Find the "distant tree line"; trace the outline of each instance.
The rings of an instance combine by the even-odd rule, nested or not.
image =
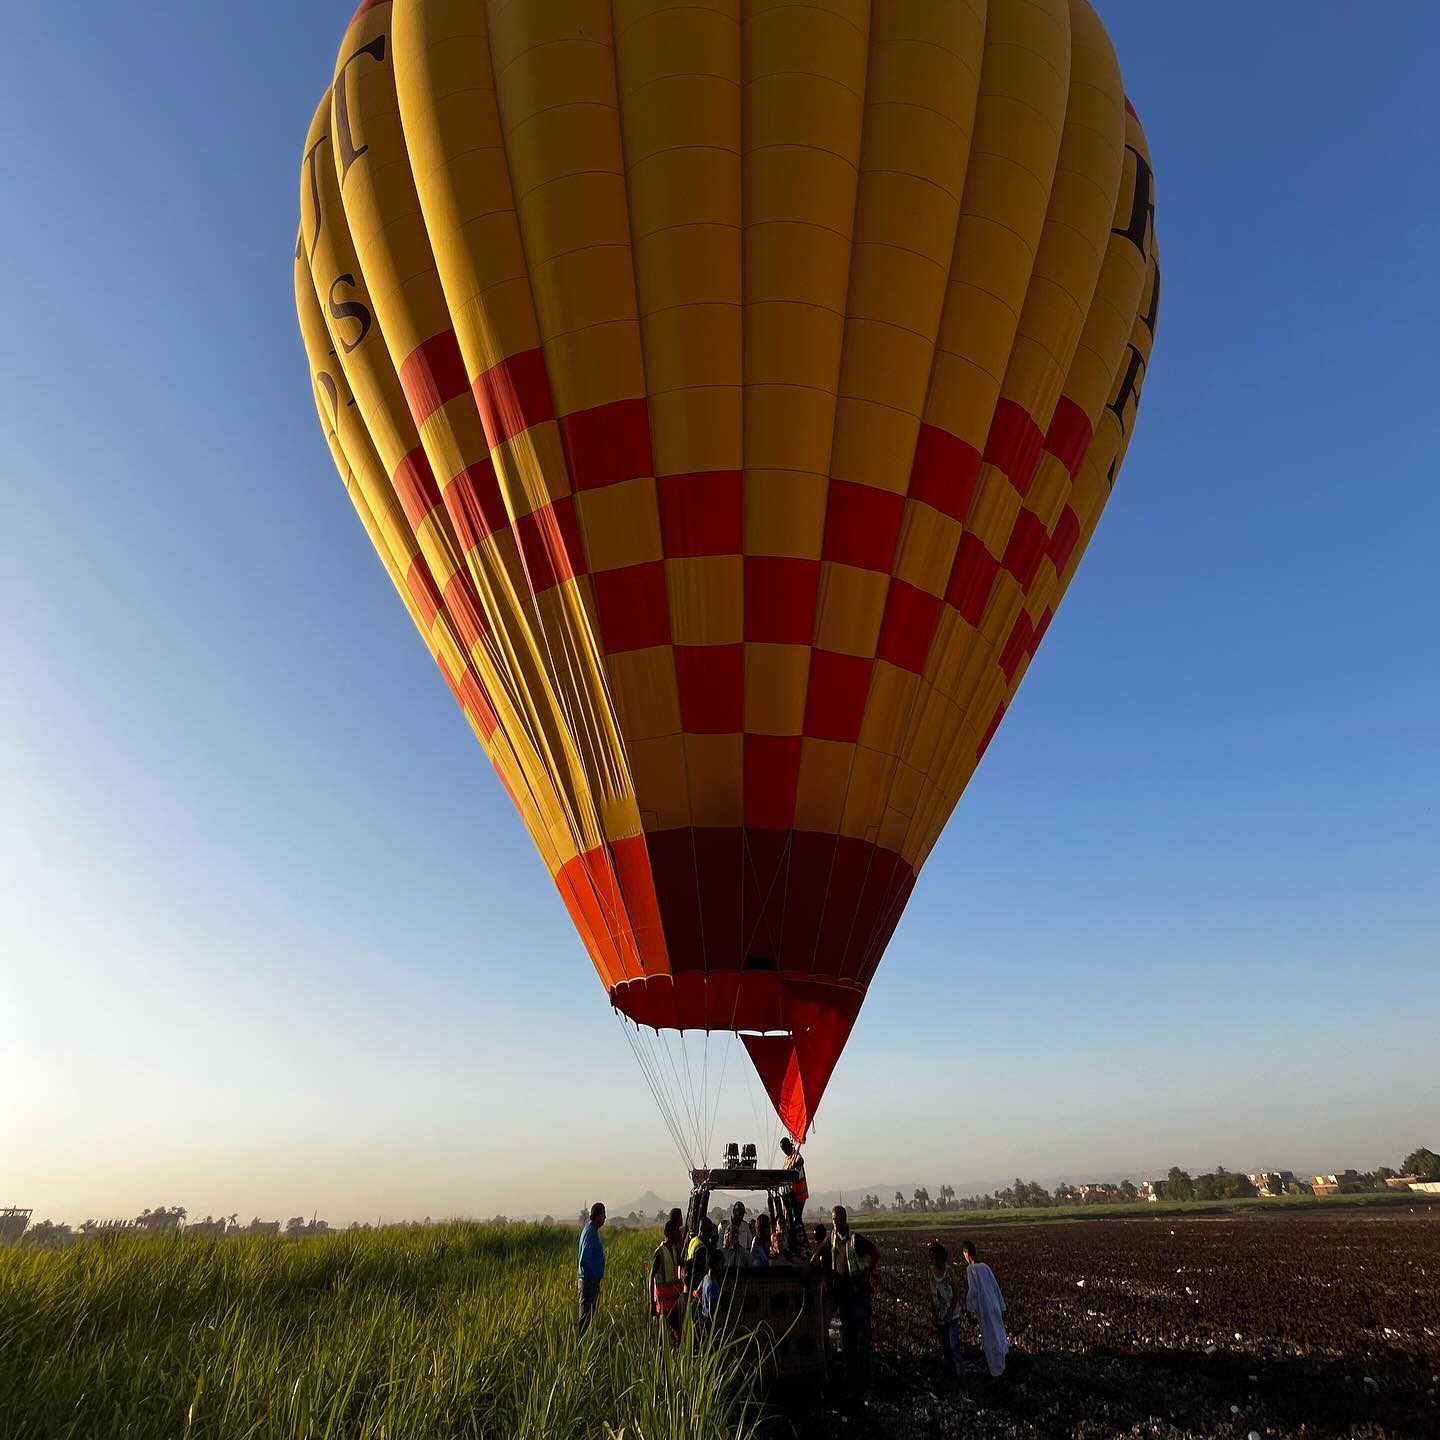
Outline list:
[[[437,1224],[427,1215],[423,1220],[362,1222],[354,1221],[340,1229],[317,1217],[293,1216],[283,1223],[254,1216],[248,1224],[239,1223],[238,1214],[190,1220],[184,1206],[159,1207],[145,1210],[133,1219],[87,1220],[76,1226],[44,1219],[27,1227],[18,1244],[35,1248],[57,1247],[78,1239],[173,1234],[218,1238],[277,1236],[295,1239],[332,1234],[418,1228]],[[509,1224],[505,1215],[498,1215],[486,1223]],[[541,1223],[554,1224],[554,1217],[547,1215]]]
[[[127,1220],[89,1218],[77,1226],[43,1219],[30,1225],[19,1239],[21,1246],[50,1247],[90,1237],[184,1233],[226,1238],[280,1234],[293,1239],[337,1233],[324,1219],[292,1216],[283,1224],[254,1217],[246,1226],[239,1223],[237,1214],[190,1221],[186,1207],[161,1205]],[[927,1186],[916,1187],[909,1197],[897,1189],[889,1205],[877,1194],[865,1194],[858,1208],[861,1214],[974,1211],[1133,1202],[1142,1192],[1133,1180],[1077,1186],[1061,1180],[1052,1193],[1038,1183],[1017,1177],[1011,1185],[992,1193],[959,1196],[950,1184],[940,1185],[933,1200]],[[1258,1192],[1249,1177],[1218,1164],[1213,1172],[1196,1175],[1172,1166],[1164,1182],[1153,1182],[1153,1189],[1167,1200],[1211,1201],[1254,1197]],[[1388,1189],[1386,1181],[1404,1178],[1440,1182],[1440,1154],[1423,1145],[1406,1155],[1398,1171],[1387,1166],[1356,1175],[1348,1188],[1364,1191]],[[652,1216],[635,1212],[609,1217],[611,1225],[639,1227],[662,1226],[669,1212],[658,1208]],[[435,1223],[428,1215],[419,1221],[353,1222],[344,1229],[349,1232],[428,1226]],[[1313,1194],[1313,1186],[1293,1177],[1285,1182],[1286,1194]],[[719,1225],[726,1217],[722,1206],[712,1207],[711,1216]],[[485,1224],[511,1224],[509,1217],[499,1213]],[[577,1214],[582,1226],[588,1218],[588,1206]],[[554,1225],[554,1217],[547,1214],[538,1224]]]
[[[1139,1200],[1143,1188],[1129,1177],[1117,1183],[1074,1185],[1062,1180],[1051,1193],[1038,1183],[1017,1178],[1011,1185],[992,1193],[958,1196],[950,1184],[940,1186],[933,1201],[927,1186],[917,1187],[909,1197],[897,1190],[888,1205],[878,1194],[866,1193],[858,1207],[861,1214],[942,1212],[947,1210],[978,1211],[1123,1203]],[[1144,1183],[1167,1200],[1210,1201],[1257,1197],[1258,1191],[1248,1175],[1217,1165],[1214,1171],[1197,1175],[1173,1166],[1164,1181]],[[1386,1190],[1388,1180],[1405,1177],[1421,1180],[1440,1180],[1440,1156],[1425,1146],[1408,1153],[1398,1171],[1386,1166],[1358,1174],[1351,1188],[1362,1190]],[[1313,1194],[1313,1186],[1293,1177],[1285,1182],[1284,1191],[1293,1195]]]

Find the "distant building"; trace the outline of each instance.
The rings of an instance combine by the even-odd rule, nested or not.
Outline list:
[[[1247,1178],[1259,1196],[1263,1198],[1277,1198],[1286,1194],[1288,1190],[1295,1182],[1295,1175],[1287,1169],[1268,1172],[1257,1172],[1248,1174]]]
[[[1403,1191],[1410,1189],[1415,1189],[1420,1177],[1414,1175],[1388,1176],[1383,1183],[1389,1188]]]
[[[1164,1199],[1168,1184],[1167,1180],[1148,1180],[1141,1183],[1139,1190],[1140,1197],[1151,1203],[1157,1202]]]
[[[1096,1183],[1083,1183],[1078,1186],[1078,1192],[1082,1203],[1098,1203],[1120,1199],[1120,1193],[1117,1186],[1104,1182]]]
[[[18,1241],[28,1226],[32,1211],[28,1208],[12,1208],[0,1209],[0,1245],[10,1244]]]
[[[1412,1192],[1435,1195],[1440,1195],[1440,1181],[1434,1180],[1415,1180],[1410,1183],[1409,1188]]]
[[[1348,1168],[1343,1171],[1325,1175],[1316,1175],[1311,1185],[1315,1196],[1329,1196],[1337,1194],[1361,1192],[1364,1188],[1357,1171]]]

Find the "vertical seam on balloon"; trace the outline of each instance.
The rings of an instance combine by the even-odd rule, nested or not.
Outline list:
[[[1044,249],[1046,236],[1052,229],[1052,214],[1056,188],[1062,175],[1068,172],[1061,167],[1066,151],[1066,137],[1081,128],[1077,123],[1072,123],[1073,109],[1072,99],[1077,89],[1084,85],[1093,85],[1093,81],[1077,81],[1076,74],[1077,51],[1072,21],[1071,38],[1071,61],[1069,71],[1070,78],[1066,93],[1066,107],[1055,171],[1050,197],[1036,250],[1029,283],[1021,310],[1022,322],[1036,284],[1035,268],[1038,264]],[[991,659],[998,661],[1008,649],[1012,632],[1016,624],[1016,615],[1023,613],[1030,586],[1006,564],[1010,557],[1010,540],[1007,539],[1006,553],[1002,558],[1002,567],[1014,576],[1020,588],[1018,602],[1007,595],[1003,606],[997,610],[997,590],[992,588],[984,607],[982,622],[985,616],[994,616],[1000,619],[999,633],[1006,637],[990,647]],[[1056,406],[1052,406],[1052,420],[1054,410],[1063,396],[1065,384],[1073,367],[1083,333],[1085,320],[1089,315],[1103,268],[1106,251],[1102,243],[1088,302],[1082,314],[1080,328],[1066,371],[1057,388]],[[997,409],[1010,398],[1005,394],[1010,376],[1010,364],[1007,364],[1006,376],[1002,382]],[[1047,419],[1045,430],[1041,432],[1042,451],[1047,448],[1044,443],[1052,421]],[[1011,538],[1013,538],[1016,526],[1021,522],[1018,514],[1011,527]],[[1031,417],[1033,425],[1039,426],[1039,417]],[[1026,492],[1022,489],[1022,513],[1029,508],[1023,504],[1023,497]],[[1121,152],[1121,173],[1123,177],[1123,148]],[[1122,120],[1121,141],[1123,147],[1123,125]],[[1069,487],[1073,489],[1073,473]],[[1034,467],[1027,467],[1032,476]],[[1070,228],[1068,222],[1064,222],[1065,228]],[[1117,192],[1119,183],[1117,178]],[[1114,200],[1111,204],[1112,212]]]
[[[977,472],[976,480],[970,491],[965,515],[960,517],[961,529],[955,548],[956,556],[967,535],[976,535],[969,520],[981,496],[987,469],[993,470],[998,468],[990,453],[996,420],[1005,402],[1004,385],[1002,377],[991,419],[989,430]],[[904,734],[897,756],[897,778],[899,766],[899,756],[905,753],[914,735],[918,716],[921,712],[921,699],[936,691],[935,686],[926,681],[923,666],[918,676],[915,693],[905,719]],[[1015,316],[1015,328],[1011,343],[1011,352],[1013,356],[1015,339],[1019,333],[1019,326],[1024,310],[1024,301],[1029,295],[1034,281],[1035,267],[1044,233],[1045,225],[1043,220],[1030,256],[1030,273],[1026,283],[1025,297],[1021,300],[1020,309]],[[926,667],[934,650],[939,629],[938,624],[927,646]],[[983,643],[983,633],[978,623],[973,625],[975,636],[970,643],[973,645]],[[943,698],[961,710],[962,714],[968,713],[968,708],[957,701],[955,697],[941,694]],[[1063,119],[1057,139],[1056,160],[1058,165],[1060,147],[1063,143],[1064,124]],[[988,586],[981,620],[994,592],[993,579]],[[977,115],[983,86],[983,58],[981,80],[977,90]],[[939,788],[935,776],[926,774],[925,778],[933,788]],[[987,15],[987,36],[984,53],[989,54],[993,48],[988,40],[988,19]],[[948,586],[946,594],[942,599],[942,603],[949,605]],[[909,834],[907,827],[907,835],[901,840],[902,852]],[[964,197],[962,192],[961,214],[965,214]],[[1052,172],[1051,181],[1051,196],[1053,196],[1054,176]],[[1008,480],[1012,479],[1007,472],[1001,471]],[[1047,219],[1049,211],[1049,199],[1047,198]],[[951,563],[953,579],[954,558]],[[954,259],[952,255],[952,274],[954,267]],[[988,547],[984,547],[985,553],[989,554]],[[892,783],[891,796],[895,792]],[[1067,90],[1067,113],[1069,107]],[[1019,488],[1015,481],[1010,481]],[[872,935],[870,943],[874,944]],[[932,369],[932,385],[934,376]],[[979,542],[983,547],[985,542]]]
[[[446,633],[456,650],[462,657],[466,673],[476,686],[481,696],[493,714],[494,704],[482,679],[476,670],[474,660],[456,632],[454,621],[445,603],[443,591],[431,572],[418,541],[417,527],[411,522],[397,487],[397,477],[409,456],[420,443],[417,431],[415,437],[417,443],[400,461],[393,475],[380,456],[376,454],[378,473],[385,477],[393,503],[399,506],[404,525],[417,543],[416,555],[411,563],[420,565],[438,599],[437,615],[443,614]],[[335,195],[338,202],[338,210],[330,215],[331,229],[337,234],[344,235],[347,248],[355,254],[355,267],[366,290],[368,297],[369,288],[350,227],[348,214],[345,208],[343,191],[334,172],[334,157],[331,148],[326,145],[314,165],[325,167],[327,189],[330,180],[334,180]],[[383,373],[395,373],[387,346],[383,346],[373,363],[377,368],[386,367]],[[384,328],[371,296],[371,314],[379,336],[383,340]],[[342,358],[337,354],[337,363],[354,400],[354,389]],[[369,440],[368,426],[361,415],[361,424]],[[313,287],[314,283],[313,265],[307,264]],[[401,444],[408,437],[399,432]],[[317,212],[317,234],[320,224],[320,216]],[[317,290],[315,295],[317,306],[320,302]]]
[[[1017,645],[1009,674],[1005,674],[996,711],[982,737],[971,763],[964,751],[957,751],[943,777],[942,801],[954,784],[952,777],[967,763],[978,765],[995,733],[1000,719],[1013,702],[1026,668],[1050,622],[1044,618],[1038,628],[1030,622],[1026,605],[1033,587],[1033,582],[1021,589],[1019,614],[1005,633],[1006,638],[1001,644],[990,646],[990,657],[1003,664],[1006,654]],[[1089,438],[1073,464],[1067,463],[1070,480],[1061,497],[1061,509],[1053,530],[1046,526],[1047,544],[1041,555],[1041,565],[1060,529],[1060,521],[1067,512],[1075,514],[1070,507],[1078,481],[1095,441],[1099,418],[1092,418],[1071,399],[1068,392],[1078,358],[1083,349],[1086,326],[1093,312],[1095,296],[1099,291],[1111,254],[1111,237],[1107,237],[1091,298],[1091,304],[1082,321],[1080,333],[1046,433],[1045,450],[1066,460],[1052,435],[1057,417],[1062,416],[1062,407],[1068,405],[1085,420],[1089,430]],[[1070,541],[1066,556],[1066,566],[1082,545],[1088,529],[1091,533],[1104,505],[1103,496],[1088,525],[1081,525],[1078,534]],[[1047,611],[1052,618],[1068,587],[1063,566],[1056,566],[1056,594]],[[1105,390],[1107,397],[1126,362],[1128,346],[1121,349]],[[1136,300],[1137,311],[1127,333],[1132,335],[1145,299],[1149,270],[1148,266]],[[935,837],[943,826],[943,818],[926,826],[925,837]],[[953,802],[937,810],[937,817],[948,817],[955,807]],[[915,838],[912,826],[907,832],[906,844]],[[922,845],[933,845],[933,838],[921,840]],[[981,685],[986,671],[981,669]]]
[[[454,622],[443,602],[443,594],[430,571],[428,562],[417,542],[414,556],[409,559],[410,566],[417,566],[428,579],[430,586],[442,600],[432,624],[439,623],[462,660],[466,674],[475,681],[493,712],[494,702],[488,695],[482,680],[475,671],[473,659],[455,631]],[[513,739],[503,725],[497,723],[488,746],[482,741],[482,746],[495,769],[501,774],[502,784],[507,784],[494,751],[503,747],[514,763],[514,770],[529,797],[542,831],[545,808],[538,799],[531,784],[527,767],[520,763]],[[398,517],[392,516],[391,523],[414,539],[414,533],[381,458],[375,450],[369,431],[362,418],[357,416],[361,434],[360,438],[386,491],[389,504],[401,510]],[[443,661],[426,630],[422,626],[421,633],[432,658],[449,679]],[[337,363],[347,390],[351,389],[349,379],[337,355]],[[320,298],[314,288],[313,273],[307,265],[311,283],[311,292],[318,307]],[[537,846],[549,869],[550,858],[537,840]],[[562,863],[558,853],[551,844],[557,872]],[[343,214],[339,217],[332,217],[332,224],[349,223]],[[456,699],[465,714],[465,702],[457,689]],[[347,453],[345,442],[340,439],[337,429],[337,441],[343,453]],[[401,595],[410,609],[410,596]],[[352,474],[354,469],[353,461],[350,461]]]
[[[884,631],[885,615],[895,583],[894,566],[899,554],[904,534],[905,508],[908,504],[911,485],[913,481],[915,458],[924,426],[930,391],[933,384],[946,305],[948,301],[950,281],[955,269],[955,257],[960,218],[964,207],[964,187],[963,184],[956,204],[955,223],[955,232],[952,236],[949,261],[946,267],[946,282],[936,319],[935,334],[930,343],[930,364],[920,413],[917,417],[916,443],[911,452],[910,471],[906,480],[906,489],[901,499],[901,510],[900,521],[891,555],[887,572],[886,597],[881,611],[880,628],[877,634],[874,650],[870,657],[871,669],[867,683],[865,701],[862,709],[860,725],[851,746],[843,799],[841,803],[841,823],[843,824],[844,811],[853,783],[858,755],[861,745],[860,739],[874,690],[879,650]],[[900,765],[900,753],[898,749],[892,757],[895,768],[885,802],[879,811],[880,823],[876,825],[872,845],[877,848],[889,797],[893,792]],[[978,109],[985,48],[982,32],[981,49],[981,72],[975,76],[975,103],[970,115],[969,136],[973,146],[975,115]],[[842,957],[847,954],[859,916],[859,902],[851,920]],[[832,857],[832,865],[826,888],[826,903],[828,904],[830,887],[833,883],[834,864],[839,848],[838,843]],[[923,676],[917,676],[915,697],[912,701],[912,716],[923,685]],[[857,180],[857,213],[860,192],[865,173],[863,169]],[[818,951],[812,956],[811,971],[813,975],[818,957]],[[819,616],[819,605],[817,600],[816,625],[818,634]],[[869,864],[867,860],[866,875],[868,880]],[[847,314],[849,307],[849,298],[847,292]],[[865,110],[868,118],[869,110],[868,104]],[[868,55],[867,51],[867,80],[868,76]]]
[[[533,699],[526,699],[520,677],[514,673],[496,638],[482,634],[481,640],[509,706],[524,733],[524,738],[538,761],[545,755],[550,756],[550,770],[545,773],[543,764],[538,768],[551,779],[551,788],[560,813],[564,817],[577,853],[585,848],[581,817],[586,807],[593,811],[593,803],[582,791],[555,783],[554,776],[568,773],[568,767],[553,763],[564,756],[554,757],[551,742]],[[486,609],[480,599],[478,582],[471,570],[468,554],[451,532],[454,528],[447,504],[442,502],[443,517],[436,520],[436,527],[440,529],[461,582],[462,593],[471,594],[478,611],[484,615]],[[415,203],[425,227],[425,243],[430,275],[448,320],[449,307],[419,196],[418,188],[407,154],[403,158]],[[403,118],[401,114],[398,81],[395,74],[395,55],[392,17],[389,60],[395,124],[403,137]],[[526,774],[524,783],[534,799],[534,786]],[[458,343],[452,329],[443,333],[451,335],[458,356]],[[397,371],[408,404],[410,395]],[[475,663],[466,650],[467,666]],[[415,427],[420,440],[418,420]],[[493,627],[495,617],[488,617]],[[469,391],[468,380],[463,389]]]
[[[555,658],[555,646],[540,611],[539,594],[532,593],[529,598],[536,630],[543,643],[551,674],[551,688],[587,780],[601,775],[601,736],[592,722],[580,727],[576,718],[576,707],[561,680],[561,669]],[[572,621],[582,644],[588,641],[601,691],[598,701],[608,708],[614,732],[623,739],[609,688],[604,654],[589,623],[589,615],[576,588],[573,605],[566,603],[570,597],[557,595],[554,602],[561,612],[562,641],[568,641]],[[493,45],[486,45],[491,72],[491,91],[495,98],[501,154],[504,154],[517,233],[526,268],[526,292],[533,310],[535,299],[529,280],[532,265],[519,200],[514,184],[509,147],[510,128],[506,123]],[[571,643],[560,644],[565,663],[565,676],[581,696],[587,688],[579,685]],[[609,839],[598,807],[591,796],[591,817],[600,845],[609,854]],[[540,338],[540,357],[551,393],[544,335],[536,314],[536,332]],[[561,449],[572,497],[575,492],[574,475],[562,439]],[[577,836],[577,848],[584,851],[590,848]],[[587,866],[586,875],[593,892],[596,886]],[[631,937],[637,962],[641,959]],[[612,930],[612,940],[619,940]]]
[[[502,653],[499,639],[486,640],[486,648],[507,692],[507,698],[536,761],[535,774],[549,779],[556,813],[566,829],[577,856],[583,856],[588,848],[585,841],[582,811],[588,812],[599,834],[600,828],[592,797],[573,784],[575,778],[563,746],[564,732],[568,725],[574,745],[573,727],[563,713],[557,713],[550,696],[563,701],[552,661],[547,687],[548,695],[537,698],[525,693],[528,689]],[[518,655],[521,648],[532,649],[540,675],[546,673],[538,651],[526,646],[526,622],[523,596],[512,584],[508,569],[497,555],[485,551],[484,558],[487,570],[493,570],[491,582],[518,624],[504,623],[499,629],[507,644],[515,648]],[[430,255],[435,281],[448,314],[449,306],[432,245]],[[517,765],[523,784],[534,802],[535,790],[531,777],[531,767]],[[475,585],[469,553],[461,549],[459,570]],[[560,753],[556,753],[545,714],[546,710],[561,742]],[[546,809],[537,803],[538,822],[542,831],[546,829]],[[623,967],[623,955],[612,926],[611,941]],[[524,558],[520,535],[516,534],[514,538],[522,567]],[[591,886],[596,902],[603,905],[603,898],[591,880]],[[490,58],[493,54],[487,34],[484,53]],[[567,776],[567,785],[557,784],[555,776]],[[493,466],[493,453],[486,453],[486,462]],[[418,187],[411,174],[419,205]],[[507,511],[513,535],[513,518]],[[396,102],[398,115],[399,97],[397,85]],[[466,391],[472,390],[467,377]],[[494,97],[493,84],[489,94]]]
[[[811,619],[811,637],[807,662],[805,696],[801,724],[803,737],[819,635],[823,596],[829,572],[825,569],[824,540],[832,494],[836,430],[840,413],[839,387],[844,374],[850,315],[851,291],[855,277],[855,234],[858,223],[864,175],[865,137],[871,114],[869,102],[871,61],[874,42],[874,9],[867,6],[865,28],[865,71],[861,92],[861,120],[856,159],[855,187],[850,225],[844,323],[835,380],[836,388],[820,528],[820,561],[816,571],[815,603]],[[828,907],[839,837],[838,832],[825,885],[821,913]],[[818,926],[809,962],[809,975],[815,975],[822,928]],[[847,797],[854,763],[854,750],[852,741],[851,768],[846,781]],[[844,802],[842,798],[838,824],[844,824]],[[798,808],[799,776],[797,771],[796,802]]]
[[[610,6],[612,56],[615,88],[615,117],[621,156],[621,176],[625,197],[627,234],[632,282],[636,301],[636,330],[651,456],[650,469],[660,536],[661,561],[670,634],[669,647],[672,670],[676,677],[677,712],[681,767],[684,776],[688,834],[696,879],[695,896],[702,973],[708,973],[707,931],[704,921],[704,887],[699,883],[700,863],[695,831],[696,825],[693,788],[691,782],[687,740],[683,712],[679,712],[679,685],[674,616],[670,601],[670,579],[665,550],[661,487],[655,474],[655,438],[651,421],[649,372],[645,347],[645,327],[640,312],[640,279],[635,255],[628,157],[626,152],[620,65],[619,37],[616,32],[613,2]],[[630,782],[639,807],[639,794],[631,767]],[[672,977],[676,970],[675,958],[670,956],[667,944],[667,956]],[[649,843],[646,839],[646,856],[649,861]],[[642,835],[646,834],[641,810]]]
[[[932,349],[930,372],[926,389],[926,397],[920,418],[922,431],[929,421],[931,395],[934,385],[938,358],[941,353],[939,340],[944,331],[945,313],[950,303],[952,279],[956,272],[957,251],[960,239],[961,222],[965,214],[965,198],[970,176],[970,160],[974,154],[974,134],[981,103],[986,58],[992,50],[989,38],[989,15],[987,10],[981,41],[981,57],[980,70],[976,77],[975,98],[969,130],[971,144],[966,163],[966,184],[962,185],[956,220],[956,232],[947,273],[946,288],[935,345]],[[926,652],[920,668],[915,674],[913,692],[900,729],[900,739],[894,753],[894,769],[879,812],[880,822],[876,831],[877,844],[900,779],[902,768],[914,769],[905,758],[913,742],[924,707],[935,687],[926,678],[924,673],[939,632],[938,615],[925,648]],[[866,955],[872,948],[894,895],[902,890],[904,870],[900,870],[892,879],[886,891],[885,903],[879,906],[865,941]],[[956,538],[957,551],[964,535],[970,532],[967,518],[979,495],[985,464],[982,451],[981,463],[977,468],[976,483],[971,487],[965,517],[959,517],[960,531]],[[903,857],[909,826],[894,853],[902,866],[912,869]],[[914,469],[915,461],[912,454],[911,471],[907,478],[906,501],[908,505],[915,477]],[[1026,289],[1026,296],[1033,281],[1035,261],[1039,251],[1039,239],[1031,255],[1031,274]],[[896,582],[892,566],[892,572],[886,599],[887,610]],[[874,676],[867,696],[866,715],[874,690]],[[1016,315],[1016,336],[1024,306],[1022,299],[1020,314]],[[997,411],[1003,394],[1003,378],[996,404]],[[1063,135],[1062,121],[1061,138],[1057,139],[1057,162]],[[920,434],[917,430],[916,453],[919,449]],[[935,782],[931,776],[925,776],[932,786]],[[1011,350],[1013,355],[1014,339],[1012,335]],[[946,603],[942,591],[941,604]],[[977,625],[975,634],[981,634]],[[1043,221],[1040,234],[1044,233]],[[1051,184],[1053,195],[1053,174]]]

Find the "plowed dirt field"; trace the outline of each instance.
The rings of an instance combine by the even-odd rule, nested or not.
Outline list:
[[[1440,1435],[1440,1206],[1373,1210],[1090,1221],[949,1230],[938,1215],[935,1232],[906,1229],[871,1233],[882,1255],[875,1300],[876,1389],[868,1406],[828,1402],[797,1422],[806,1440],[836,1437],[1097,1437],[1364,1437],[1368,1440],[1436,1440]],[[937,1234],[956,1257],[967,1234],[995,1269],[1009,1304],[1011,1355],[1005,1378],[993,1383],[985,1374],[974,1327],[967,1332],[971,1370],[959,1383],[944,1373],[929,1316],[924,1243]]]

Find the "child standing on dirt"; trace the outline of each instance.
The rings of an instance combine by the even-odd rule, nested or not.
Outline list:
[[[942,1352],[957,1378],[963,1375],[964,1368],[960,1345],[960,1327],[962,1311],[956,1279],[948,1264],[948,1251],[937,1239],[926,1246],[930,1267],[929,1294]]]

